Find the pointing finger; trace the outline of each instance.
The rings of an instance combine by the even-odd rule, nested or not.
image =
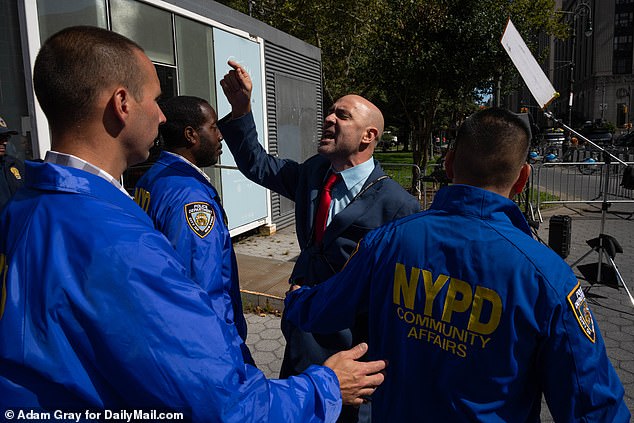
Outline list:
[[[241,69],[242,69],[242,67],[237,61],[233,60],[230,60],[227,62],[229,66],[236,70]]]

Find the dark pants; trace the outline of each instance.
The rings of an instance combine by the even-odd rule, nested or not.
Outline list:
[[[331,334],[315,334],[304,332],[283,318],[281,324],[282,331],[286,340],[285,352],[280,372],[280,379],[298,375],[313,364],[322,364],[332,355],[338,352],[349,349],[363,340],[353,337],[353,331],[346,330]],[[358,407],[344,405],[337,421],[339,423],[369,423],[371,419],[371,409],[369,403]],[[362,318],[363,325],[367,328],[367,322]]]

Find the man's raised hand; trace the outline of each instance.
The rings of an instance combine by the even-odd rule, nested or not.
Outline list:
[[[232,108],[232,119],[238,118],[250,112],[251,108],[250,99],[253,86],[250,76],[240,64],[230,59],[228,63],[233,69],[228,72],[220,82],[223,91]]]

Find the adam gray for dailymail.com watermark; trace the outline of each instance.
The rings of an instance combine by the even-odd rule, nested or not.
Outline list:
[[[103,421],[124,421],[129,423],[136,420],[141,421],[177,421],[185,419],[184,413],[154,410],[99,410],[67,411],[61,410],[43,411],[31,409],[8,409],[4,411],[4,417],[6,421],[37,421],[42,422],[53,421],[61,423],[66,422]]]

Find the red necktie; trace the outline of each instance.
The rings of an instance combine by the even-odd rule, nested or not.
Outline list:
[[[335,183],[337,183],[341,178],[340,174],[332,172],[327,178],[322,190],[315,219],[315,239],[316,243],[321,243],[325,230],[331,202],[331,190]]]

